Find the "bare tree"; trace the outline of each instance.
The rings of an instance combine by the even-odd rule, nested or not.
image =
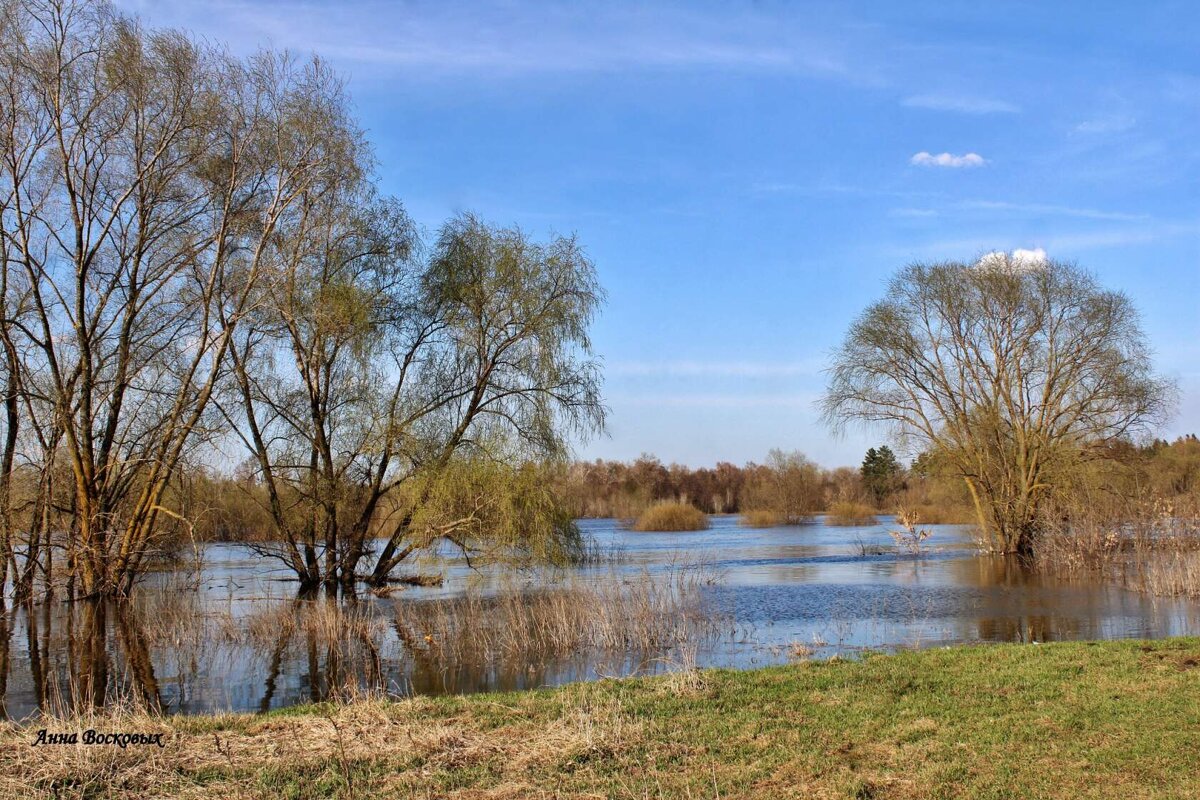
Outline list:
[[[379,200],[351,181],[324,199],[310,217],[320,221],[281,239],[272,277],[261,284],[262,299],[254,323],[243,326],[232,354],[242,420],[237,429],[257,465],[282,542],[258,547],[287,563],[307,589],[322,584],[350,589],[359,578],[379,584],[410,555],[443,541],[471,554],[482,541],[524,547],[573,531],[517,467],[523,460],[563,457],[567,432],[594,430],[604,419],[587,329],[601,297],[592,266],[572,238],[537,245],[520,231],[492,228],[467,215],[447,223],[429,257],[421,256],[406,216],[396,202]],[[295,237],[310,237],[316,245],[299,245]],[[545,513],[512,513],[518,507]]]
[[[996,552],[1027,554],[1035,548],[1039,509],[1065,468],[1112,441],[1135,434],[1167,413],[1173,393],[1171,385],[1153,374],[1149,351],[1134,308],[1126,295],[1101,288],[1090,274],[1072,265],[1051,261],[1031,262],[993,253],[976,263],[915,264],[898,272],[883,300],[869,307],[854,323],[834,358],[823,403],[826,420],[837,427],[850,423],[882,423],[915,442],[915,449],[938,453],[968,485],[986,543]]]
[[[786,452],[774,448],[768,454],[767,463],[762,466],[748,466],[742,504],[745,511],[760,510],[774,512],[782,518],[785,524],[793,525],[806,522],[821,506],[821,474],[818,466],[798,451]]]
[[[177,513],[163,504],[164,493],[181,460],[215,429],[210,403],[220,384],[233,331],[250,306],[264,256],[295,203],[326,172],[340,143],[336,133],[296,123],[323,107],[327,87],[320,64],[298,71],[287,58],[264,53],[244,63],[172,31],[147,31],[106,4],[53,0],[44,3],[8,2],[2,7],[0,181],[6,312],[2,335],[10,387],[16,385],[32,435],[25,440],[25,458],[33,470],[50,477],[60,456],[69,467],[71,504],[55,517],[66,538],[68,573],[84,596],[127,594]],[[35,518],[30,521],[27,556],[48,578],[52,531]],[[32,508],[54,511],[46,489]]]

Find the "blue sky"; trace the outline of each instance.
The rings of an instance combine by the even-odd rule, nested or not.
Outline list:
[[[121,2],[153,24],[184,27],[244,53],[263,43],[325,56],[347,74],[358,113],[379,153],[381,182],[428,229],[466,209],[539,235],[575,232],[593,256],[610,299],[595,329],[596,348],[604,357],[611,433],[580,448],[582,457],[632,458],[642,452],[693,465],[762,459],[769,448],[799,449],[826,466],[856,462],[883,434],[829,435],[815,412],[827,357],[856,313],[881,294],[887,275],[911,260],[973,258],[987,251],[1042,248],[1053,258],[1077,261],[1135,298],[1162,371],[1183,389],[1179,412],[1164,435],[1200,430],[1200,6],[1193,2],[917,3],[425,3],[151,2]]]

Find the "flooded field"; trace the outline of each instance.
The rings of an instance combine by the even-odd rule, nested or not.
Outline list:
[[[0,632],[0,690],[7,716],[20,719],[39,707],[135,701],[178,713],[268,709],[356,693],[452,693],[536,687],[609,676],[654,673],[692,665],[748,668],[800,658],[852,655],[862,650],[1004,641],[1045,642],[1063,639],[1149,638],[1200,633],[1200,605],[1186,601],[1154,598],[1096,580],[1056,578],[1029,572],[1013,561],[977,555],[967,528],[939,525],[919,558],[893,550],[888,517],[869,527],[832,527],[819,524],[763,529],[740,528],[737,517],[715,517],[708,531],[689,533],[633,533],[608,519],[580,522],[598,557],[586,567],[528,572],[471,569],[459,559],[429,557],[413,571],[444,578],[440,586],[400,586],[386,596],[365,595],[354,604],[295,599],[296,585],[242,546],[215,544],[204,548],[198,569],[153,575],[135,600],[124,606],[57,603],[9,613]]]

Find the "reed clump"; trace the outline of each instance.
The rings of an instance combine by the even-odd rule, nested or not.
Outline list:
[[[876,523],[876,510],[865,504],[849,501],[839,501],[829,507],[825,520],[825,525],[836,526],[853,526],[870,525]]]
[[[632,526],[633,530],[641,532],[676,532],[706,530],[709,526],[708,516],[690,504],[670,501],[653,504],[640,515]]]
[[[249,614],[243,621],[245,639],[261,646],[272,645],[280,640],[297,636],[326,645],[338,643],[378,643],[387,632],[386,620],[374,613],[364,604],[337,603],[331,600],[318,599],[314,600],[300,600],[276,604]]]
[[[637,580],[588,582],[582,581],[560,588],[503,591],[492,595],[474,593],[451,599],[395,603],[394,629],[408,650],[419,658],[434,658],[438,662],[486,664],[560,657],[588,651],[632,652],[650,654],[687,647],[718,637],[731,628],[731,619],[706,603],[702,589],[718,579],[704,568],[684,568],[655,576],[646,575]]]
[[[1195,598],[1200,597],[1200,549],[1159,554],[1156,558],[1146,560],[1141,562],[1131,581],[1127,581],[1132,587],[1149,594],[1166,597],[1182,597]]]
[[[1116,513],[1110,508],[1083,510],[1048,521],[1040,534],[1035,555],[1035,563],[1044,570],[1066,573],[1082,572],[1100,574],[1134,590],[1157,596],[1199,598],[1200,594],[1200,505],[1196,501],[1155,501],[1123,509]]]
[[[785,521],[784,515],[775,511],[762,509],[758,510],[750,510],[743,513],[738,523],[743,527],[756,528],[764,528],[777,527],[783,525]]]

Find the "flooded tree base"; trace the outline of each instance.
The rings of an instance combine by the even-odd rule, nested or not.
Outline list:
[[[383,596],[297,595],[295,583],[275,579],[237,545],[209,545],[197,569],[160,573],[127,602],[24,605],[0,616],[0,693],[6,715],[17,720],[39,712],[68,716],[89,708],[119,707],[174,714],[258,711],[366,695],[392,697],[533,689],[579,681],[679,671],[681,666],[755,668],[802,658],[822,659],[871,651],[978,642],[1046,642],[1065,639],[1150,638],[1200,633],[1200,608],[1189,596],[1165,590],[1186,585],[1196,571],[1191,551],[1138,573],[1155,581],[1165,598],[1096,571],[1046,572],[1014,558],[978,555],[967,527],[939,526],[918,553],[900,552],[890,538],[891,522],[846,529],[818,524],[748,529],[731,517],[714,519],[712,530],[681,535],[624,532],[611,519],[581,522],[598,554],[621,553],[565,569],[477,571],[451,559],[423,563],[415,574],[444,575],[445,581],[400,586]]]

